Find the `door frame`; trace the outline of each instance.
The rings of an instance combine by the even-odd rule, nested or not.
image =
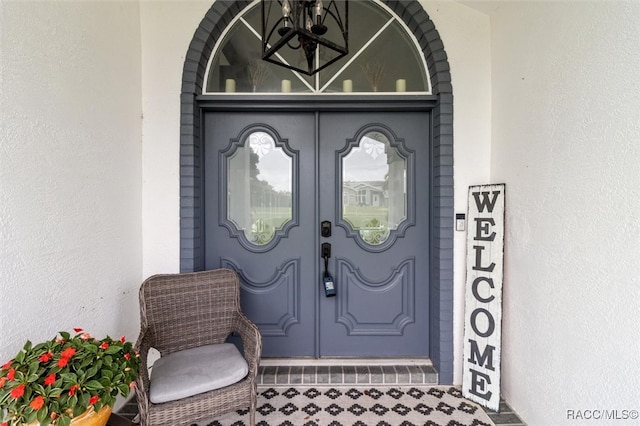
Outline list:
[[[334,97],[330,95],[286,96],[276,102],[274,98],[248,95],[202,95],[207,62],[217,41],[232,18],[253,2],[249,0],[237,0],[232,2],[215,1],[196,30],[186,55],[182,75],[180,143],[180,271],[187,272],[202,270],[204,265],[203,188],[203,174],[201,150],[201,117],[203,109],[229,111],[238,108],[250,108],[262,99],[283,113],[309,103],[309,108],[332,108],[337,111],[359,107],[379,107],[389,111],[400,111],[422,101],[428,104],[431,112],[430,157],[430,206],[429,211],[430,247],[430,329],[429,334],[431,359],[438,372],[441,385],[453,383],[453,194],[453,100],[450,69],[443,43],[435,26],[418,1],[410,0],[381,0],[412,30],[422,49],[429,70],[433,95],[416,96],[390,95],[380,99],[369,95],[342,97]]]

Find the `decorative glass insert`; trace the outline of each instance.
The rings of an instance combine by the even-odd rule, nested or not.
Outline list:
[[[388,239],[390,232],[397,229],[406,218],[407,206],[407,160],[391,145],[387,135],[377,131],[369,131],[363,135],[342,159],[342,196],[342,218],[353,230],[358,232],[362,240],[371,245],[381,245]]]
[[[312,77],[261,60],[261,10],[259,2],[249,7],[234,21],[213,53],[207,68],[207,76],[204,93],[361,93],[390,93],[407,92],[430,93],[430,84],[425,60],[417,43],[404,23],[399,19],[381,2],[360,0],[349,2],[349,54]],[[297,62],[303,54],[302,49],[287,51],[288,56],[282,59]],[[320,47],[316,54],[324,55]]]
[[[235,225],[237,229],[243,231],[246,238],[250,243],[259,246],[266,245],[274,239],[277,231],[282,229],[286,223],[292,220],[292,190],[293,186],[292,159],[281,147],[277,147],[273,136],[263,131],[254,131],[247,136],[243,145],[238,147],[227,160],[227,219]]]

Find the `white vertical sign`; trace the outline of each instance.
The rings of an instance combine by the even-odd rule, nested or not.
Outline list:
[[[467,259],[465,297],[465,319],[463,353],[463,395],[479,404],[495,411],[499,410],[500,392],[501,336],[504,235],[505,184],[469,186],[468,208]]]

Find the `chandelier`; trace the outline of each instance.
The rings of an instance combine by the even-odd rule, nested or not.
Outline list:
[[[337,0],[325,1],[326,7],[321,0],[261,0],[262,8],[262,58],[267,61],[307,75],[312,75],[325,68],[348,54],[348,0]]]

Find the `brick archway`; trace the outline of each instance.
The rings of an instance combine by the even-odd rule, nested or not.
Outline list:
[[[440,384],[448,384],[453,382],[453,213],[453,100],[450,69],[443,43],[435,26],[419,2],[412,0],[381,0],[401,19],[414,34],[425,57],[430,75],[433,93],[439,100],[432,111],[433,127],[431,166],[430,257],[430,345],[431,359],[439,374]],[[200,114],[196,98],[202,91],[207,63],[215,44],[234,17],[253,2],[246,0],[215,1],[196,30],[186,55],[183,71],[181,97],[180,167],[180,268],[182,272],[202,270],[204,265],[203,211],[200,126]]]

